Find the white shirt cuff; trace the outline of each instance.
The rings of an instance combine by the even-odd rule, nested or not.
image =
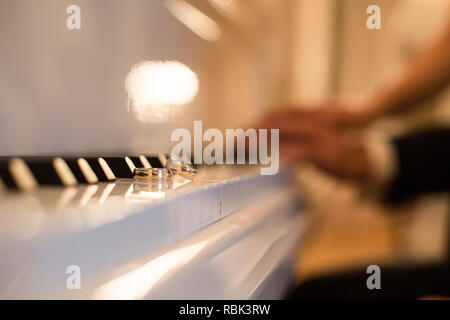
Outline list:
[[[370,165],[368,181],[369,186],[381,192],[393,178],[397,171],[397,160],[395,150],[389,138],[378,132],[367,132],[365,139],[365,145]]]

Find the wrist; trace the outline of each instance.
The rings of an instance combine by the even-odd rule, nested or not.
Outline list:
[[[360,110],[360,116],[362,120],[360,120],[366,124],[376,120],[386,114],[389,113],[395,104],[394,100],[395,101],[389,91],[390,90],[386,91],[382,90],[384,91],[379,91],[376,95],[367,100]]]

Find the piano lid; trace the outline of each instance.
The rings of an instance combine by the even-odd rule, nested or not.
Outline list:
[[[161,1],[123,0],[78,1],[80,29],[69,29],[66,23],[73,13],[66,2],[55,0],[29,1],[0,1],[0,131],[0,156],[91,153],[92,152],[114,152],[118,150],[158,153],[170,151],[170,134],[174,128],[192,128],[192,120],[204,120],[205,127],[234,128],[255,117],[261,107],[275,99],[276,91],[266,89],[276,87],[283,60],[283,26],[285,22],[286,2],[270,0],[169,0]],[[145,124],[129,110],[125,80],[136,63],[145,62],[175,62],[188,69],[163,68],[162,75],[153,69],[149,79],[156,79],[158,95],[150,97],[153,101],[167,101],[184,104],[183,112],[158,124]],[[198,92],[192,91],[193,79],[198,79]],[[191,78],[181,81],[187,70],[192,72]]]

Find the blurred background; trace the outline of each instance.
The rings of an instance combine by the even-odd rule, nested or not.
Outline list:
[[[203,0],[39,0],[0,0],[0,141],[0,155],[74,154],[124,151],[167,152],[171,149],[170,134],[174,128],[192,129],[192,120],[202,120],[204,128],[234,128],[250,125],[266,111],[288,105],[304,105],[333,96],[350,101],[361,100],[397,74],[425,40],[431,38],[446,22],[449,4],[448,0]],[[387,208],[373,201],[361,198],[356,186],[338,181],[310,165],[297,169],[299,192],[306,200],[313,226],[299,260],[299,279],[338,269],[384,261],[394,262],[439,260],[447,253],[448,197],[438,195],[422,197],[395,208]],[[193,99],[172,107],[181,109],[174,117],[151,121],[131,111],[125,80],[135,64],[143,61],[176,61],[188,67],[195,76],[184,84],[189,87],[192,81],[199,81]],[[369,129],[395,135],[440,123],[450,125],[450,95],[448,91],[411,112],[379,121]],[[368,30],[366,9],[372,3],[381,7],[381,30]],[[74,3],[81,8],[81,30],[68,30],[66,8]],[[172,99],[177,90],[166,87],[167,95]]]

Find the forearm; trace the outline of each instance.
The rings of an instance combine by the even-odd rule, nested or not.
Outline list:
[[[377,92],[376,96],[370,99],[363,112],[369,121],[377,118],[383,115],[399,111],[421,102],[437,93],[449,84],[450,78],[450,22],[447,28],[443,34],[435,41],[425,48],[417,55],[404,73],[390,86]]]

